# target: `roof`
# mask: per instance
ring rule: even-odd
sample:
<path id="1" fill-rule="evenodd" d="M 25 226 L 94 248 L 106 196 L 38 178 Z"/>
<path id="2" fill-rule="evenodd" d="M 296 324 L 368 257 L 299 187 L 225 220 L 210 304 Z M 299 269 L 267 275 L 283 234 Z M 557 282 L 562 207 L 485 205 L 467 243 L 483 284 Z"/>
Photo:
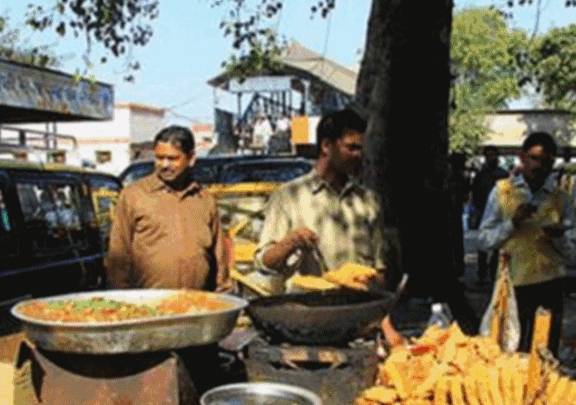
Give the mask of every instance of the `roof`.
<path id="1" fill-rule="evenodd" d="M 143 104 L 135 103 L 127 102 L 129 103 L 119 103 L 115 105 L 116 108 L 123 109 L 129 109 L 135 111 L 141 112 L 150 113 L 163 116 L 165 113 L 166 109 Z"/>
<path id="2" fill-rule="evenodd" d="M 79 80 L 72 76 L 58 71 L 15 62 L 0 58 L 0 123 L 22 123 L 91 120 L 108 120 L 112 118 L 113 110 L 113 89 L 111 85 L 95 81 Z"/>
<path id="3" fill-rule="evenodd" d="M 281 68 L 275 73 L 288 74 L 297 73 L 309 75 L 334 88 L 350 96 L 354 95 L 355 91 L 357 76 L 357 72 L 326 58 L 295 41 L 293 41 L 280 59 Z M 225 71 L 207 82 L 214 87 L 226 87 L 230 77 Z"/>

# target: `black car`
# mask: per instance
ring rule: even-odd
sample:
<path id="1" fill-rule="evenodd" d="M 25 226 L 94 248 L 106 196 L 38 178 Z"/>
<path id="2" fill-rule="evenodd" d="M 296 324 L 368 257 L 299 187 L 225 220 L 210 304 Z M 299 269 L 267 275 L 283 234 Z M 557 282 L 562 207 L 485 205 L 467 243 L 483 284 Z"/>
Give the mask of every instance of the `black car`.
<path id="1" fill-rule="evenodd" d="M 110 224 L 111 213 L 122 185 L 117 178 L 107 174 L 88 171 L 61 165 L 45 165 L 11 161 L 0 161 L 0 306 L 28 296 L 41 296 L 101 287 L 103 280 L 103 262 Z"/>
<path id="2" fill-rule="evenodd" d="M 194 180 L 201 184 L 228 184 L 244 182 L 283 182 L 291 180 L 311 170 L 313 166 L 312 162 L 304 158 L 293 156 L 276 156 L 243 155 L 239 156 L 215 156 L 198 158 L 193 170 Z M 150 160 L 133 162 L 120 174 L 119 178 L 125 186 L 152 173 L 154 169 L 154 162 Z"/>

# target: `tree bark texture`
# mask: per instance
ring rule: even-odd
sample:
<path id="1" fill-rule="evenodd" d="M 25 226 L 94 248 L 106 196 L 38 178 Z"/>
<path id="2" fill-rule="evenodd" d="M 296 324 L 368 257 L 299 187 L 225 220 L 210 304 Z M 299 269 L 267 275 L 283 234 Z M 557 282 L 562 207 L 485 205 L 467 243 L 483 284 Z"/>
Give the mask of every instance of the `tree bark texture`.
<path id="1" fill-rule="evenodd" d="M 452 0 L 373 0 L 369 21 L 364 56 L 357 84 L 356 101 L 367 113 L 369 118 L 364 157 L 365 182 L 377 191 L 382 200 L 384 229 L 389 242 L 389 263 L 394 274 L 399 269 L 410 274 L 410 290 L 417 295 L 443 296 L 443 289 L 440 285 L 445 277 L 454 277 L 452 246 L 456 242 L 450 231 L 451 218 L 449 192 L 447 185 L 448 169 L 448 113 L 450 78 L 449 58 L 451 21 L 453 4 Z"/>

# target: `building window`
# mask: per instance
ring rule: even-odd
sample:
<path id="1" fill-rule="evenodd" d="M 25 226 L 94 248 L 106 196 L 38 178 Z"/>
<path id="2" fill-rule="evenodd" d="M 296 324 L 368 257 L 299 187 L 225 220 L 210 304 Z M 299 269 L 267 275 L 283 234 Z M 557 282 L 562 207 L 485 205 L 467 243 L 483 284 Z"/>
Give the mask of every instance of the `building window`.
<path id="1" fill-rule="evenodd" d="M 96 158 L 96 162 L 99 164 L 103 164 L 111 161 L 111 151 L 97 151 L 95 152 Z"/>
<path id="2" fill-rule="evenodd" d="M 65 164 L 66 162 L 66 152 L 62 151 L 55 151 L 49 153 L 48 158 L 49 162 L 54 163 Z"/>

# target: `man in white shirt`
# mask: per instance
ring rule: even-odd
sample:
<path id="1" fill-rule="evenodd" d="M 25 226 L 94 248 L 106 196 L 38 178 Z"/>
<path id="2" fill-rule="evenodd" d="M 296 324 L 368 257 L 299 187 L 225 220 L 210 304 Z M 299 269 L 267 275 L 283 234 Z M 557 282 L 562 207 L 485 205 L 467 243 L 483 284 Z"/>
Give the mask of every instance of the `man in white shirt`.
<path id="1" fill-rule="evenodd" d="M 521 337 L 520 350 L 529 351 L 532 333 L 534 314 L 539 305 L 552 311 L 552 326 L 550 335 L 549 346 L 553 353 L 557 352 L 560 337 L 563 311 L 563 301 L 562 280 L 565 275 L 564 266 L 574 255 L 574 211 L 568 195 L 558 187 L 555 175 L 552 170 L 557 147 L 555 142 L 549 134 L 540 132 L 531 134 L 524 141 L 520 157 L 522 165 L 519 173 L 511 178 L 498 181 L 490 193 L 480 227 L 479 238 L 480 247 L 487 250 L 498 249 L 510 255 L 510 272 L 516 295 L 521 325 Z"/>
<path id="2" fill-rule="evenodd" d="M 272 135 L 273 135 L 273 131 L 270 122 L 264 113 L 259 113 L 254 124 L 253 131 L 253 146 L 266 151 L 268 146 L 269 141 Z"/>

